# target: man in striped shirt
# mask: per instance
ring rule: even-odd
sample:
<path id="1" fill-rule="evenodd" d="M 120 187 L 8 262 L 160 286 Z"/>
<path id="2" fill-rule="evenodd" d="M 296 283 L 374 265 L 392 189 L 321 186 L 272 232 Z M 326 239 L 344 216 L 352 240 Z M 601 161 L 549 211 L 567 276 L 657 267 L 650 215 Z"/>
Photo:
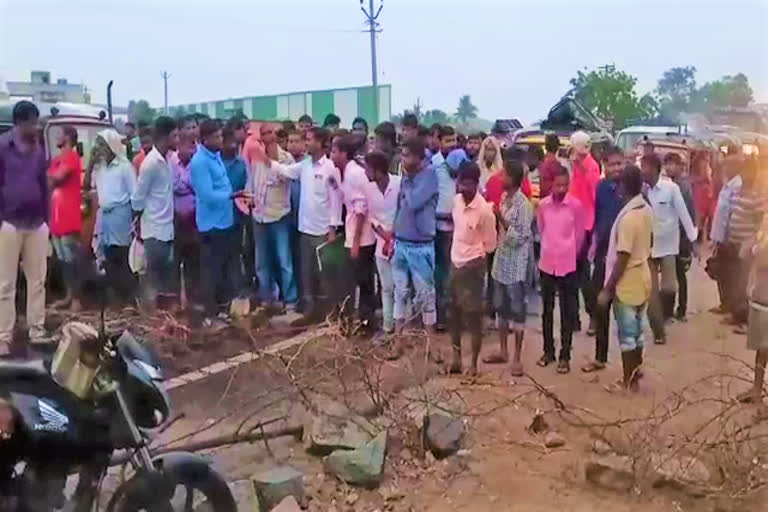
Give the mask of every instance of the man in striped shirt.
<path id="1" fill-rule="evenodd" d="M 740 334 L 746 334 L 746 325 L 749 308 L 746 291 L 752 257 L 749 251 L 741 250 L 745 247 L 751 247 L 753 243 L 765 213 L 768 208 L 768 196 L 763 189 L 757 186 L 757 174 L 758 164 L 756 160 L 750 160 L 745 163 L 741 174 L 742 180 L 742 188 L 734 197 L 729 221 L 728 242 L 737 256 L 730 260 L 729 270 L 725 275 L 734 276 L 729 295 L 729 309 L 732 316 L 730 323 L 736 325 L 736 332 Z"/>

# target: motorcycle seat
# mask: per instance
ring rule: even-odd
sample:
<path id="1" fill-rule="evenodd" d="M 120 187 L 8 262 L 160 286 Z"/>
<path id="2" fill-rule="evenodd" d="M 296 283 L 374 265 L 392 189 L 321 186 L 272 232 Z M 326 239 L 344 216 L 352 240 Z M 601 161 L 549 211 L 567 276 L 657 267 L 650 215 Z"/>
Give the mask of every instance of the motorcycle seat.
<path id="1" fill-rule="evenodd" d="M 45 366 L 42 360 L 21 361 L 13 360 L 0 360 L 0 378 L 25 377 L 31 377 L 44 376 L 48 375 L 48 371 Z"/>

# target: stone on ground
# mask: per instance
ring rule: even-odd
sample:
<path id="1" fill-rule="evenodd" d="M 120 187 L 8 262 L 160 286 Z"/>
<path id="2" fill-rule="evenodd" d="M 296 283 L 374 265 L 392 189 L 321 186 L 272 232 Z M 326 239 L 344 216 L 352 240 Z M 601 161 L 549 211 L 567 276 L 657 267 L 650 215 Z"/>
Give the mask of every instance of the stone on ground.
<path id="1" fill-rule="evenodd" d="M 423 425 L 425 441 L 428 449 L 438 458 L 443 458 L 453 454 L 459 450 L 464 433 L 464 425 L 461 419 L 455 418 L 438 413 L 434 413 L 424 417 Z"/>
<path id="2" fill-rule="evenodd" d="M 336 450 L 353 450 L 361 447 L 370 440 L 367 433 L 354 422 L 324 415 L 318 415 L 311 417 L 304 430 L 304 443 L 306 450 L 310 453 L 318 455 L 327 455 Z"/>
<path id="3" fill-rule="evenodd" d="M 253 484 L 250 480 L 240 480 L 227 484 L 234 497 L 238 512 L 260 512 L 259 503 L 256 496 Z M 204 500 L 200 503 L 193 507 L 194 512 L 216 512 L 208 502 Z M 179 503 L 180 508 L 183 508 L 183 503 Z"/>
<path id="4" fill-rule="evenodd" d="M 606 442 L 600 439 L 595 439 L 592 446 L 592 451 L 597 454 L 603 456 L 601 455 L 606 455 L 610 454 L 613 450 L 611 446 Z"/>
<path id="5" fill-rule="evenodd" d="M 336 450 L 324 459 L 324 467 L 327 472 L 350 484 L 373 488 L 380 484 L 382 477 L 387 441 L 387 434 L 384 430 L 378 436 L 358 449 L 352 450 Z"/>
<path id="6" fill-rule="evenodd" d="M 274 509 L 273 507 L 272 512 L 300 512 L 301 508 L 296 500 L 293 496 L 286 496 Z M 237 510 L 240 511 L 240 509 Z"/>
<path id="7" fill-rule="evenodd" d="M 566 442 L 565 438 L 557 431 L 550 431 L 545 435 L 544 442 L 545 447 L 550 449 L 554 448 L 558 448 L 564 446 Z"/>
<path id="8" fill-rule="evenodd" d="M 655 472 L 653 486 L 657 488 L 665 487 L 677 490 L 697 497 L 705 494 L 704 490 L 708 485 L 711 479 L 711 473 L 705 464 L 698 459 L 684 455 L 670 457 L 658 454 L 652 454 L 650 462 Z"/>
<path id="9" fill-rule="evenodd" d="M 543 414 L 537 413 L 533 418 L 528 428 L 531 433 L 535 434 L 539 434 L 544 432 L 550 428 Z"/>
<path id="10" fill-rule="evenodd" d="M 258 500 L 262 510 L 269 511 L 275 507 L 285 498 L 292 495 L 298 503 L 305 503 L 304 478 L 302 473 L 290 466 L 280 466 L 255 475 L 252 478 Z"/>
<path id="11" fill-rule="evenodd" d="M 588 481 L 597 486 L 607 489 L 620 492 L 626 492 L 632 489 L 635 483 L 635 478 L 631 462 L 628 457 L 616 456 L 609 456 L 600 458 L 596 460 L 590 461 L 585 465 L 585 476 Z"/>

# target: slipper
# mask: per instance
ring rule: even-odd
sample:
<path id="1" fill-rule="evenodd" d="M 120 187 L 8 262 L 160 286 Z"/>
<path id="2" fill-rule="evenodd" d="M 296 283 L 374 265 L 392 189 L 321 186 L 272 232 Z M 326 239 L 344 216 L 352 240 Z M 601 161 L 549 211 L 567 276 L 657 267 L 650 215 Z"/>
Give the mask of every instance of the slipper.
<path id="1" fill-rule="evenodd" d="M 733 333 L 737 334 L 738 335 L 742 335 L 746 336 L 748 333 L 748 327 L 743 324 L 739 324 L 733 329 Z"/>
<path id="2" fill-rule="evenodd" d="M 752 390 L 737 395 L 736 400 L 743 404 L 752 404 L 758 401 L 760 397 L 756 396 Z"/>
<path id="3" fill-rule="evenodd" d="M 602 370 L 606 368 L 606 364 L 598 361 L 592 361 L 586 365 L 581 368 L 582 373 L 590 373 Z"/>
<path id="4" fill-rule="evenodd" d="M 508 357 L 505 358 L 502 354 L 497 352 L 487 356 L 482 359 L 483 363 L 488 364 L 504 364 L 508 362 Z"/>
<path id="5" fill-rule="evenodd" d="M 626 392 L 626 388 L 624 385 L 623 380 L 619 379 L 608 385 L 604 386 L 605 391 L 612 394 L 622 394 Z"/>
<path id="6" fill-rule="evenodd" d="M 566 374 L 570 373 L 571 370 L 569 361 L 562 360 L 558 362 L 557 369 L 557 373 L 562 374 Z"/>
<path id="7" fill-rule="evenodd" d="M 545 354 L 538 360 L 536 364 L 540 367 L 545 367 L 549 365 L 555 361 L 554 357 L 550 356 L 549 356 Z"/>

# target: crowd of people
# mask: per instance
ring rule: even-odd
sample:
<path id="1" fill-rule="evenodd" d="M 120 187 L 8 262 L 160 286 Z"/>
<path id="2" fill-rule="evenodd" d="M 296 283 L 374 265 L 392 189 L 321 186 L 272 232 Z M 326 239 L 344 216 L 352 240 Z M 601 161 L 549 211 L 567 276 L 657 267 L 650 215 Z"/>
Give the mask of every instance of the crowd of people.
<path id="1" fill-rule="evenodd" d="M 459 134 L 451 125 L 423 127 L 414 115 L 405 116 L 401 127 L 385 121 L 370 131 L 365 119 L 354 119 L 351 131 L 340 128 L 341 120 L 331 113 L 319 127 L 308 115 L 293 123 L 252 123 L 237 117 L 226 121 L 189 116 L 176 120 L 163 116 L 137 132 L 130 122 L 122 134 L 110 128 L 99 133 L 85 170 L 77 151 L 77 130 L 64 127 L 58 142 L 60 153 L 48 163 L 37 139 L 39 113 L 33 103 L 21 101 L 13 108 L 14 129 L 0 139 L 0 354 L 8 354 L 16 317 L 15 298 L 19 260 L 27 282 L 27 321 L 30 343 L 45 342 L 45 280 L 49 237 L 68 291 L 57 307 L 82 308 L 81 193 L 94 196 L 99 209 L 92 252 L 118 306 L 138 302 L 145 308 L 177 309 L 181 304 L 201 312 L 205 329 L 224 328 L 235 302 L 255 299 L 272 311 L 299 311 L 297 324 L 310 325 L 334 315 L 352 319 L 395 359 L 403 354 L 401 331 L 410 323 L 419 320 L 426 330 L 449 330 L 453 349 L 452 372 L 462 372 L 462 333 L 468 331 L 472 341 L 469 373 L 476 375 L 486 323 L 498 328 L 499 350 L 482 358 L 486 364 L 509 363 L 513 375 L 523 374 L 521 355 L 530 300 L 540 292 L 542 306 L 543 352 L 536 364 L 569 373 L 573 333 L 581 330 L 582 309 L 595 343 L 595 358 L 581 370 L 588 373 L 606 368 L 612 309 L 625 373 L 619 387 L 636 390 L 642 372 L 645 317 L 649 319 L 655 344 L 666 344 L 666 323 L 687 318 L 687 272 L 706 235 L 699 228 L 707 225 L 699 211 L 713 209 L 711 235 L 715 248 L 706 268 L 718 282 L 723 312 L 758 352 L 756 387 L 744 399 L 757 399 L 768 354 L 765 192 L 757 183 L 758 161 L 743 158 L 739 147 L 729 152 L 722 167 L 728 179 L 715 202 L 703 196 L 680 155 L 668 154 L 661 160 L 650 143 L 636 159 L 611 146 L 594 155 L 587 132 L 572 133 L 565 158 L 558 135 L 547 134 L 544 148 L 515 146 L 496 134 Z M 554 342 L 555 299 L 559 300 L 560 351 Z M 514 344 L 511 358 L 507 344 L 511 329 Z M 135 260 L 143 262 L 139 281 Z"/>

